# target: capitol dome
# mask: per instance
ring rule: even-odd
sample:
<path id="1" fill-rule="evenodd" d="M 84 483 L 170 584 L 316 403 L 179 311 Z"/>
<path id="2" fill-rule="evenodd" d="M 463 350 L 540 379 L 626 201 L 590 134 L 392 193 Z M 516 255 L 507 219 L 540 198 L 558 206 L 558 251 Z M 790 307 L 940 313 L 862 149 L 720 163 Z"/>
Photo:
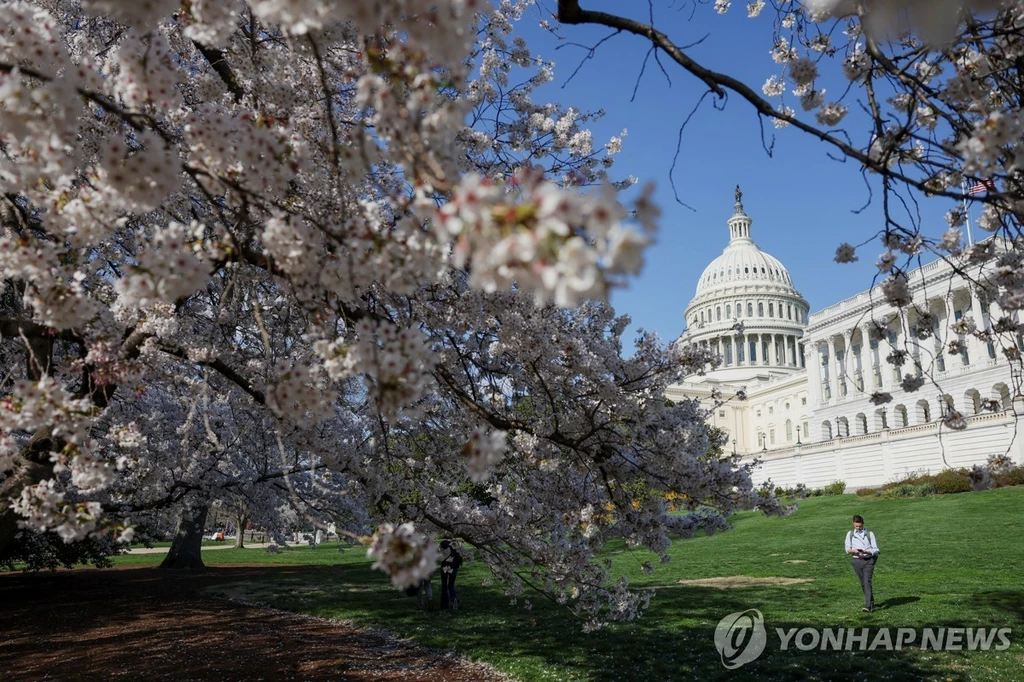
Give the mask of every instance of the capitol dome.
<path id="1" fill-rule="evenodd" d="M 744 212 L 741 190 L 737 186 L 734 213 L 727 223 L 731 239 L 723 252 L 706 267 L 697 283 L 696 292 L 686 309 L 687 330 L 684 334 L 685 342 L 707 345 L 722 356 L 722 365 L 709 375 L 725 380 L 739 381 L 791 373 L 804 367 L 801 341 L 809 310 L 807 302 L 795 287 L 788 271 L 778 259 L 762 251 L 751 238 L 752 219 Z"/>

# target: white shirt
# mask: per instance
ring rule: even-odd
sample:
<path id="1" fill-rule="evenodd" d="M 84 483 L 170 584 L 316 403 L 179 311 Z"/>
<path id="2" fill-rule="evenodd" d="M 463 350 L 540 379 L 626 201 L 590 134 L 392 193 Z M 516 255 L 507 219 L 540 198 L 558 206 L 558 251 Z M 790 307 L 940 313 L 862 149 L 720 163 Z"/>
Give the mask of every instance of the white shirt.
<path id="1" fill-rule="evenodd" d="M 857 549 L 862 550 L 873 555 L 877 555 L 879 550 L 874 533 L 864 528 L 860 530 L 852 530 L 847 532 L 845 544 L 846 550 Z"/>

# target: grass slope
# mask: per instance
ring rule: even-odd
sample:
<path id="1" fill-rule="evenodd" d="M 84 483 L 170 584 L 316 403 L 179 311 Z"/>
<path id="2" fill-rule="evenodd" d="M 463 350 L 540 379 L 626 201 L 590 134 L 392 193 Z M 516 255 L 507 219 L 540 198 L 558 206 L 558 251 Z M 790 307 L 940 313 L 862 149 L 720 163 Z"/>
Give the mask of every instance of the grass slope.
<path id="1" fill-rule="evenodd" d="M 452 648 L 524 680 L 680 680 L 684 679 L 971 680 L 1024 680 L 1024 588 L 1021 583 L 1024 488 L 1006 488 L 986 492 L 893 501 L 847 496 L 803 500 L 796 515 L 770 519 L 750 512 L 736 516 L 731 532 L 673 543 L 672 561 L 646 577 L 639 566 L 651 556 L 611 545 L 608 550 L 617 572 L 629 575 L 631 585 L 657 588 L 651 608 L 641 620 L 586 635 L 566 611 L 534 595 L 530 609 L 511 604 L 498 587 L 485 587 L 487 572 L 479 563 L 468 562 L 458 576 L 462 610 L 456 614 L 417 612 L 414 600 L 390 588 L 383 576 L 369 570 L 364 551 L 355 547 L 339 554 L 335 545 L 290 549 L 277 556 L 258 550 L 222 550 L 203 556 L 210 565 L 252 562 L 337 565 L 330 577 L 232 585 L 220 590 L 227 596 L 259 601 L 291 610 L 379 627 L 437 648 Z M 1011 627 L 1011 647 L 1004 651 L 923 651 L 916 647 L 895 651 L 780 651 L 775 628 L 871 628 L 869 637 L 885 626 L 896 628 L 951 627 Z M 735 671 L 726 671 L 713 644 L 714 628 L 725 615 L 751 608 L 763 612 L 769 644 L 761 657 Z M 842 546 L 852 514 L 860 513 L 877 536 L 882 554 L 875 571 L 876 612 L 863 614 L 861 590 Z M 677 584 L 679 579 L 737 576 L 811 578 L 802 584 L 724 589 Z M 117 558 L 117 563 L 156 563 L 159 555 Z"/>

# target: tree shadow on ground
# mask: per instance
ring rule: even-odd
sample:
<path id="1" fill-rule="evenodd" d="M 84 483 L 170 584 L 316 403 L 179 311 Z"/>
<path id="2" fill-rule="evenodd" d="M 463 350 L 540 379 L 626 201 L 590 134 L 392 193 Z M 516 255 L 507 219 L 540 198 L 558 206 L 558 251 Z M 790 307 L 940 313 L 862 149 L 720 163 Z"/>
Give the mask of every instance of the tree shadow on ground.
<path id="1" fill-rule="evenodd" d="M 771 618 L 795 600 L 821 600 L 813 587 L 797 593 L 790 587 L 721 590 L 710 588 L 662 586 L 649 612 L 640 621 L 612 625 L 594 633 L 583 633 L 580 622 L 560 607 L 547 602 L 535 602 L 530 609 L 511 605 L 498 589 L 469 585 L 459 587 L 462 609 L 455 614 L 418 612 L 414 600 L 387 588 L 374 592 L 358 591 L 370 584 L 381 584 L 381 578 L 369 572 L 336 575 L 314 595 L 279 582 L 277 594 L 269 594 L 266 583 L 256 588 L 266 600 L 288 609 L 355 619 L 356 623 L 380 626 L 433 647 L 448 648 L 492 661 L 526 679 L 552 669 L 565 678 L 602 681 L 757 678 L 771 680 L 823 679 L 851 681 L 869 679 L 967 681 L 973 663 L 969 658 L 951 663 L 951 657 L 913 649 L 859 651 L 855 641 L 851 651 L 782 649 L 777 630 L 835 627 L 834 623 Z M 715 628 L 724 616 L 758 607 L 766 612 L 767 647 L 757 659 L 736 670 L 726 669 L 714 643 Z M 846 627 L 870 627 L 869 645 L 881 624 L 858 611 Z M 889 601 L 897 605 L 916 602 L 919 597 L 899 597 Z"/>
<path id="2" fill-rule="evenodd" d="M 73 670 L 77 679 L 108 679 L 112 671 L 145 671 L 147 679 L 181 679 L 183 670 L 194 680 L 268 679 L 267 674 L 305 679 L 361 679 L 376 664 L 373 679 L 487 679 L 484 671 L 460 678 L 458 669 L 426 669 L 423 656 L 411 656 L 404 646 L 387 637 L 346 648 L 353 631 L 341 623 L 291 616 L 238 603 L 255 601 L 292 611 L 355 621 L 358 625 L 381 627 L 435 649 L 452 650 L 491 661 L 530 680 L 549 670 L 561 678 L 603 681 L 707 679 L 949 680 L 1012 679 L 1013 672 L 982 652 L 928 652 L 913 647 L 900 650 L 782 650 L 778 630 L 844 626 L 871 629 L 870 639 L 886 622 L 883 614 L 861 614 L 852 604 L 824 605 L 820 588 L 811 585 L 730 589 L 668 585 L 659 587 L 650 611 L 639 621 L 617 624 L 589 634 L 563 607 L 535 599 L 531 609 L 511 604 L 499 589 L 470 583 L 459 586 L 461 608 L 457 613 L 416 611 L 416 601 L 391 588 L 384 577 L 362 566 L 219 566 L 194 575 L 146 569 L 62 572 L 54 574 L 0 576 L 1 630 L 0 669 L 19 671 L 18 680 L 56 679 Z M 762 655 L 736 670 L 726 669 L 714 643 L 715 628 L 724 616 L 754 608 L 763 611 L 768 643 Z M 1008 615 L 1024 603 L 1024 592 L 994 591 L 976 595 L 976 602 Z M 843 623 L 827 622 L 822 614 L 801 620 L 799 613 L 823 614 L 828 609 Z M 920 600 L 915 595 L 888 599 L 885 604 L 904 605 Z M 956 627 L 965 623 L 935 622 L 933 627 Z M 920 628 L 926 625 L 912 621 L 901 626 Z M 1011 618 L 1019 626 L 1020 612 Z"/>
<path id="3" fill-rule="evenodd" d="M 152 568 L 62 571 L 55 573 L 0 575 L 0 678 L 29 682 L 40 680 L 100 680 L 121 679 L 218 681 L 287 679 L 302 680 L 419 680 L 423 682 L 494 680 L 498 677 L 484 668 L 403 642 L 385 634 L 357 630 L 350 625 L 228 602 L 203 595 L 204 590 L 228 582 L 248 584 L 328 584 L 346 569 L 339 567 L 259 567 L 214 568 L 197 573 L 160 571 Z"/>

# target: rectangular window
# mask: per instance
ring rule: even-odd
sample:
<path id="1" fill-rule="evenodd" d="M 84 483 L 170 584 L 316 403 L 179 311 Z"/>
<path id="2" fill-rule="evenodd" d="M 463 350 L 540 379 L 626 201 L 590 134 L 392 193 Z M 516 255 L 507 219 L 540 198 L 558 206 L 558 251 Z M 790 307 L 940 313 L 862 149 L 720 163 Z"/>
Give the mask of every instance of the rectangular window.
<path id="1" fill-rule="evenodd" d="M 770 435 L 770 442 L 773 446 L 775 443 L 775 430 L 771 429 L 769 433 Z"/>

